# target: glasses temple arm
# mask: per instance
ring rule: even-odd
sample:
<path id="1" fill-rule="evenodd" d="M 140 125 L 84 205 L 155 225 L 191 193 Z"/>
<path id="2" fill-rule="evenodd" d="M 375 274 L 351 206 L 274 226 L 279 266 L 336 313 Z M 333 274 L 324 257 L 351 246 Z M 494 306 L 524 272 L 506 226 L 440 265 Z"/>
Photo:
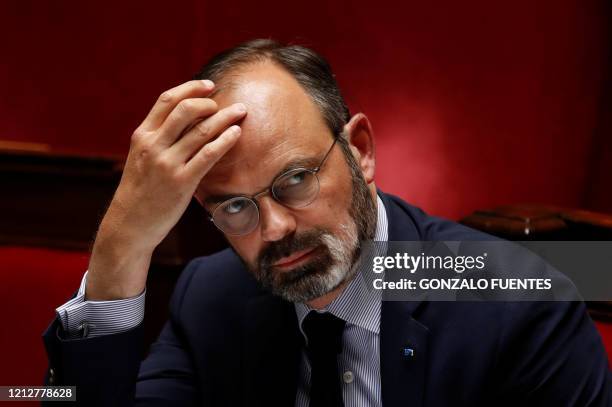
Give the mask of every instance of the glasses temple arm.
<path id="1" fill-rule="evenodd" d="M 340 136 L 338 134 L 336 137 L 335 135 L 334 141 L 329 149 L 323 158 L 319 166 L 318 166 L 313 170 L 316 172 L 318 172 L 324 164 L 328 157 L 331 153 L 333 148 L 335 145 L 337 141 Z"/>

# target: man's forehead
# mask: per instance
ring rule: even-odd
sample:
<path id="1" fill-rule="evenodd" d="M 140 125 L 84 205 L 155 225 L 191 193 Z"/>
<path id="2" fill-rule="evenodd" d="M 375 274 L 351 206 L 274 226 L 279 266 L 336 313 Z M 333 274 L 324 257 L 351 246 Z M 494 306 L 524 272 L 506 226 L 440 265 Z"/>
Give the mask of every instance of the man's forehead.
<path id="1" fill-rule="evenodd" d="M 225 76 L 218 83 L 219 90 L 213 98 L 221 109 L 236 103 L 244 103 L 247 108 L 247 116 L 239 123 L 243 134 L 250 137 L 242 137 L 237 146 L 244 144 L 268 144 L 267 147 L 278 143 L 286 136 L 299 135 L 302 131 L 309 132 L 324 126 L 322 114 L 311 98 L 295 79 L 292 75 L 272 62 L 261 62 L 248 65 Z M 274 138 L 270 142 L 265 138 Z"/>
<path id="2" fill-rule="evenodd" d="M 302 137 L 293 137 L 289 134 L 280 134 L 266 137 L 245 133 L 240 136 L 245 139 L 250 137 L 255 140 L 239 140 L 234 147 L 219 160 L 209 173 L 211 175 L 219 175 L 230 172 L 234 169 L 243 171 L 265 167 L 269 167 L 282 162 L 287 161 L 294 157 L 306 156 L 316 151 L 313 144 L 317 145 L 315 140 Z"/>
<path id="3" fill-rule="evenodd" d="M 266 61 L 246 65 L 229 72 L 219 79 L 213 97 L 221 109 L 237 102 L 246 104 L 252 122 L 262 119 L 281 118 L 285 116 L 298 115 L 298 116 L 312 114 L 322 120 L 321 114 L 307 93 L 292 75 L 275 63 Z M 264 124 L 270 120 L 263 120 Z"/>
<path id="4" fill-rule="evenodd" d="M 243 178 L 248 178 L 248 172 L 252 176 L 264 177 L 268 169 L 272 171 L 290 161 L 317 155 L 321 145 L 330 140 L 329 131 L 318 108 L 303 89 L 290 74 L 273 64 L 259 63 L 250 68 L 232 74 L 218 84 L 220 90 L 214 97 L 221 109 L 235 103 L 244 103 L 247 107 L 247 115 L 239 124 L 243 132 L 235 145 L 211 170 L 204 179 L 213 184 L 235 182 L 239 171 Z M 238 184 L 248 182 L 244 180 Z"/>

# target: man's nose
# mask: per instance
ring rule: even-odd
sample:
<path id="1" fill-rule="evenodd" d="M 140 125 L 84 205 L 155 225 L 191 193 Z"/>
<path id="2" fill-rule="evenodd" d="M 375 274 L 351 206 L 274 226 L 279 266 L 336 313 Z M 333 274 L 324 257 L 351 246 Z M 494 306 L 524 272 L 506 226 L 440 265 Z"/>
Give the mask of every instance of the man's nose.
<path id="1" fill-rule="evenodd" d="M 271 242 L 280 240 L 287 235 L 293 233 L 296 229 L 296 221 L 290 209 L 282 205 L 269 196 L 266 196 L 259 199 L 260 219 L 260 223 L 262 239 L 267 242 Z"/>

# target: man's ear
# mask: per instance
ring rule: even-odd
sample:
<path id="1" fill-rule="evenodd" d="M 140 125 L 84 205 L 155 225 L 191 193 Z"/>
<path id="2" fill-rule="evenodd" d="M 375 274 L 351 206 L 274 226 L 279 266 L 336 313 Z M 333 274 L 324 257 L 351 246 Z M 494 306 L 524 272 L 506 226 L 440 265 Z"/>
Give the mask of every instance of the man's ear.
<path id="1" fill-rule="evenodd" d="M 343 132 L 348 142 L 352 153 L 355 159 L 362 171 L 366 183 L 370 184 L 374 180 L 375 166 L 375 150 L 373 136 L 373 132 L 369 121 L 365 114 L 361 113 L 356 113 L 344 127 Z"/>

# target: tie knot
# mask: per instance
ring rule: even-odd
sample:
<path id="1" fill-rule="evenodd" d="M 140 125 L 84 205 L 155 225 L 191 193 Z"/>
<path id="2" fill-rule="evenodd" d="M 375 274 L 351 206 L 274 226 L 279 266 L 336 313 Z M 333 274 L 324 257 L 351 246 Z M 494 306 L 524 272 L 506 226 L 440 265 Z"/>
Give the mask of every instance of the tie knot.
<path id="1" fill-rule="evenodd" d="M 302 326 L 308 340 L 308 348 L 310 352 L 318 354 L 340 354 L 342 351 L 342 337 L 345 325 L 345 321 L 337 317 L 330 313 L 321 313 L 311 310 L 304 320 Z"/>

